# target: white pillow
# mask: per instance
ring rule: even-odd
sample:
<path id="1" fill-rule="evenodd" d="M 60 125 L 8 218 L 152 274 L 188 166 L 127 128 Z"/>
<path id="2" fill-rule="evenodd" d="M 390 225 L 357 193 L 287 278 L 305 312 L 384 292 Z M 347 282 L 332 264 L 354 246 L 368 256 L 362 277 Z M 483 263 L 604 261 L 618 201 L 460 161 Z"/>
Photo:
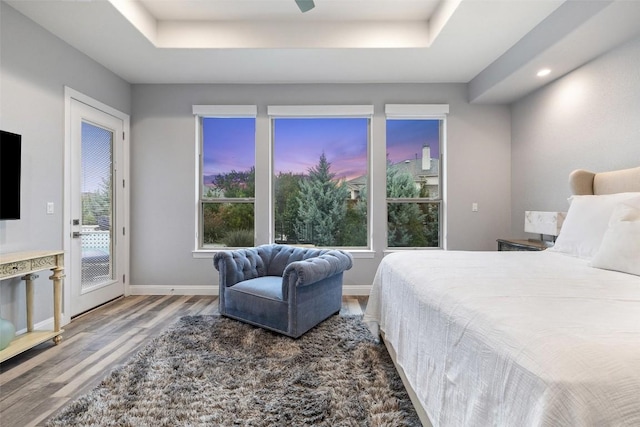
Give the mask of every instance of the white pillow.
<path id="1" fill-rule="evenodd" d="M 626 202 L 634 206 L 640 207 L 640 192 L 629 192 L 604 195 L 573 196 L 569 198 L 570 206 L 559 235 L 554 245 L 550 250 L 585 259 L 591 259 L 598 250 L 608 226 L 609 220 L 616 205 L 622 202 Z"/>
<path id="2" fill-rule="evenodd" d="M 621 203 L 615 208 L 610 220 L 608 228 L 604 235 L 600 248 L 591 261 L 591 266 L 599 268 L 623 272 L 640 276 L 640 209 L 625 203 Z"/>

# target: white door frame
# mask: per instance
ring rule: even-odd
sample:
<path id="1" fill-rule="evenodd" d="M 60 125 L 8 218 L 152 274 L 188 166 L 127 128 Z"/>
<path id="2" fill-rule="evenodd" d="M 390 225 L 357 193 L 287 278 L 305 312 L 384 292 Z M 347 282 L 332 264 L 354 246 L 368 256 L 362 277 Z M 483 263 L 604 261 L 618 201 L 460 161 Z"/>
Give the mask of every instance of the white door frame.
<path id="1" fill-rule="evenodd" d="M 124 180 L 121 188 L 124 213 L 123 218 L 124 235 L 119 233 L 118 240 L 122 250 L 122 272 L 125 276 L 124 285 L 124 295 L 130 295 L 129 285 L 130 269 L 130 241 L 129 237 L 130 203 L 129 181 L 130 163 L 130 146 L 129 142 L 130 126 L 130 116 L 73 89 L 66 86 L 64 87 L 65 117 L 64 184 L 64 204 L 63 225 L 63 245 L 65 253 L 64 266 L 66 275 L 71 272 L 71 245 L 72 237 L 71 188 L 71 157 L 72 153 L 71 128 L 71 104 L 73 99 L 122 120 L 124 132 L 122 176 Z M 71 302 L 70 282 L 67 280 L 63 289 L 63 302 L 62 325 L 70 324 L 71 318 L 70 312 Z"/>

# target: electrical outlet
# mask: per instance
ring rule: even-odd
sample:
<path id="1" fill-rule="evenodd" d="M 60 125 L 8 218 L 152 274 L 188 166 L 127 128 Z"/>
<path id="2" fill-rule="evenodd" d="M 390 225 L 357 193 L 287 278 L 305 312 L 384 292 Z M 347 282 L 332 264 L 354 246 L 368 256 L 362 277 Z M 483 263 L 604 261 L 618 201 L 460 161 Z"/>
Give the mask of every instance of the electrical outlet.
<path id="1" fill-rule="evenodd" d="M 48 214 L 54 214 L 54 203 L 52 202 L 48 202 L 46 208 L 47 215 Z"/>
<path id="2" fill-rule="evenodd" d="M 478 204 L 477 202 L 473 202 L 472 205 L 472 212 L 477 212 L 478 210 Z"/>

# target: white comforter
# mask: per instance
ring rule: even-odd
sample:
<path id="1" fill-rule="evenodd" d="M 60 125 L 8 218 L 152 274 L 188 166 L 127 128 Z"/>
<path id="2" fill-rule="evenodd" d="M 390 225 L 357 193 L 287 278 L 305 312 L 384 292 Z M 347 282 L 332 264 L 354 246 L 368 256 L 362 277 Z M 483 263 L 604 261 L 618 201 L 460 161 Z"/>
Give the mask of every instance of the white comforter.
<path id="1" fill-rule="evenodd" d="M 413 251 L 390 254 L 383 259 L 375 277 L 364 319 L 376 334 L 378 326 L 398 355 L 398 360 L 434 426 L 640 426 L 640 277 L 589 267 L 587 261 L 552 252 L 489 252 Z"/>

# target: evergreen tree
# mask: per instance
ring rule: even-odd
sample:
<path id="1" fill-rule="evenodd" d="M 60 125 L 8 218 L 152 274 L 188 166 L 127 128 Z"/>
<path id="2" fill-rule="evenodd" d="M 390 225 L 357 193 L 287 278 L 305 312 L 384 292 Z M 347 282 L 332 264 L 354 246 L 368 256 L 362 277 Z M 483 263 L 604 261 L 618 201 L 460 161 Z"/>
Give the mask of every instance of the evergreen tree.
<path id="1" fill-rule="evenodd" d="M 419 247 L 427 245 L 427 237 L 425 233 L 424 226 L 426 218 L 418 205 L 414 203 L 389 203 L 387 208 L 388 220 L 388 247 L 408 247 L 412 246 Z M 387 196 L 391 198 L 415 198 L 420 197 L 420 190 L 416 187 L 411 174 L 396 167 L 391 166 L 387 168 Z"/>
<path id="2" fill-rule="evenodd" d="M 300 191 L 297 198 L 298 204 L 298 219 L 296 223 L 296 232 L 299 239 L 310 238 L 311 243 L 318 246 L 334 246 L 340 241 L 339 231 L 346 214 L 346 201 L 348 197 L 348 191 L 344 182 L 334 181 L 335 175 L 330 172 L 331 163 L 327 161 L 326 157 L 323 152 L 317 165 L 309 169 L 309 175 L 307 179 L 300 181 Z"/>
<path id="3" fill-rule="evenodd" d="M 108 229 L 111 216 L 112 193 L 111 180 L 103 177 L 101 183 L 100 188 L 91 193 L 86 193 L 82 194 L 82 221 L 83 225 L 101 225 L 101 228 Z"/>
<path id="4" fill-rule="evenodd" d="M 366 202 L 360 199 L 348 202 L 345 218 L 340 227 L 340 240 L 338 243 L 339 246 L 348 246 L 350 247 L 367 246 L 367 225 Z"/>
<path id="5" fill-rule="evenodd" d="M 358 247 L 367 245 L 367 234 L 368 230 L 367 221 L 367 189 L 366 186 L 360 190 L 358 197 L 354 200 L 349 200 L 345 217 L 340 228 L 340 233 L 341 239 L 338 246 Z"/>
<path id="6" fill-rule="evenodd" d="M 298 242 L 295 226 L 298 218 L 298 207 L 297 196 L 300 189 L 300 182 L 303 178 L 303 175 L 294 174 L 291 172 L 285 173 L 281 172 L 275 177 L 274 188 L 274 207 L 276 239 L 280 239 L 285 243 L 294 243 Z"/>

